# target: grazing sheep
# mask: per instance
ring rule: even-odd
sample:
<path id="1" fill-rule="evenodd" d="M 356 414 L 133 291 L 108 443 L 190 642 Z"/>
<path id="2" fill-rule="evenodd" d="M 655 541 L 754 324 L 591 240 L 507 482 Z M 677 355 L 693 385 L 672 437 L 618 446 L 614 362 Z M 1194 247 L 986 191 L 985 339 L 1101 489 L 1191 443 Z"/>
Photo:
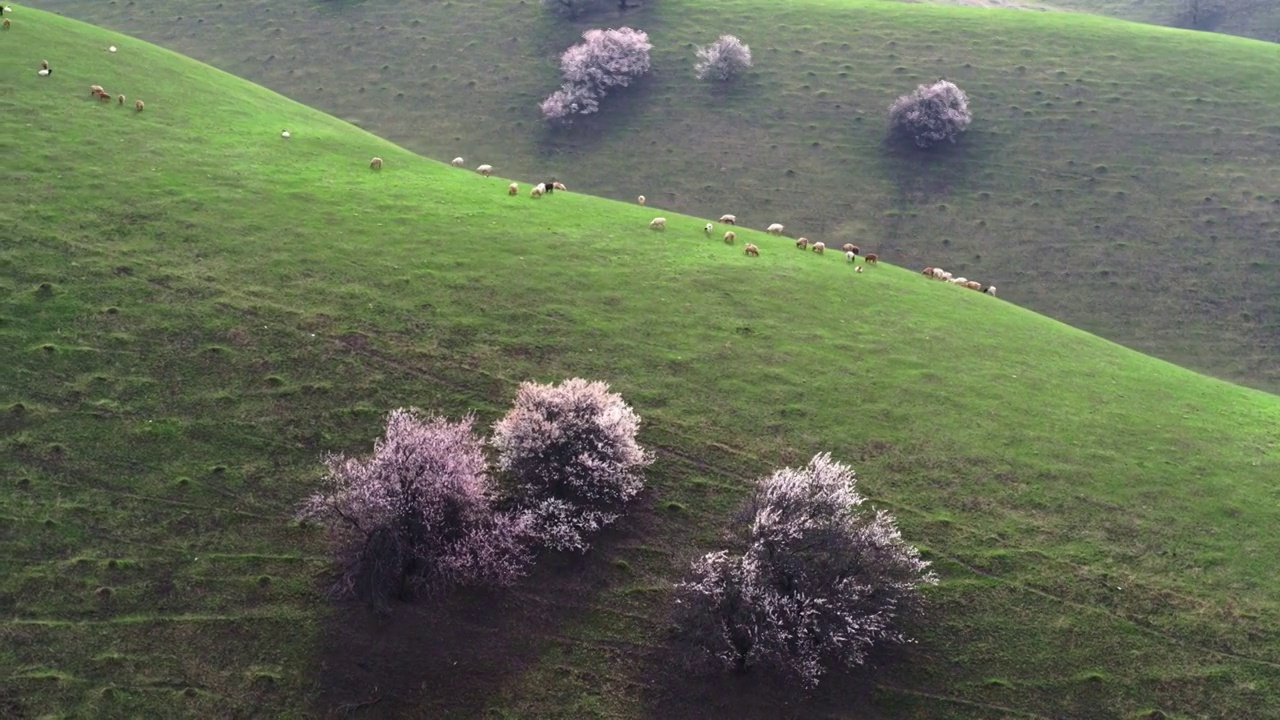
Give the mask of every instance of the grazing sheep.
<path id="1" fill-rule="evenodd" d="M 851 253 L 856 256 L 860 253 L 860 248 L 852 243 L 847 243 L 842 246 L 841 250 L 847 253 Z"/>
<path id="2" fill-rule="evenodd" d="M 874 264 L 878 263 L 878 257 L 876 253 L 868 253 L 865 257 L 865 262 L 868 264 Z"/>
<path id="3" fill-rule="evenodd" d="M 663 217 L 656 217 L 651 221 L 649 225 L 650 229 L 659 230 L 665 230 L 666 224 L 666 219 Z"/>
<path id="4" fill-rule="evenodd" d="M 812 251 L 818 254 L 823 254 L 825 249 L 825 244 L 820 241 L 812 243 Z"/>
<path id="5" fill-rule="evenodd" d="M 704 234 L 709 238 L 714 228 L 713 223 L 708 223 L 704 225 Z"/>
<path id="6" fill-rule="evenodd" d="M 987 287 L 984 293 L 991 296 L 996 296 L 996 286 L 992 285 Z"/>
<path id="7" fill-rule="evenodd" d="M 644 195 L 639 195 L 637 198 L 637 203 L 642 206 L 644 206 L 646 202 L 646 199 Z"/>
<path id="8" fill-rule="evenodd" d="M 750 243 L 744 244 L 744 255 L 759 257 L 759 251 L 757 246 Z"/>
<path id="9" fill-rule="evenodd" d="M 103 86 L 99 85 L 91 85 L 90 90 L 90 96 L 96 96 L 104 92 L 105 92 Z"/>
<path id="10" fill-rule="evenodd" d="M 381 170 L 383 165 L 383 160 L 379 157 L 373 157 L 370 162 L 370 168 L 374 170 Z"/>
<path id="11" fill-rule="evenodd" d="M 982 287 L 981 283 L 974 281 L 970 281 L 965 283 L 965 287 L 972 290 L 981 291 Z"/>
<path id="12" fill-rule="evenodd" d="M 848 262 L 853 263 L 856 259 L 856 254 L 851 251 L 846 251 L 845 256 Z"/>
<path id="13" fill-rule="evenodd" d="M 105 92 L 98 96 L 100 100 L 106 102 L 110 102 L 112 99 L 111 95 Z M 41 71 L 46 73 L 49 71 Z"/>
<path id="14" fill-rule="evenodd" d="M 962 276 L 960 277 L 956 277 L 949 280 L 950 283 L 960 285 L 965 285 L 968 281 L 968 279 Z"/>
<path id="15" fill-rule="evenodd" d="M 114 53 L 118 50 L 115 46 L 111 46 L 108 48 L 109 52 Z"/>
<path id="16" fill-rule="evenodd" d="M 719 218 L 719 222 L 720 222 L 732 225 L 736 225 L 736 216 L 732 214 L 724 214 Z"/>
<path id="17" fill-rule="evenodd" d="M 567 188 L 562 182 L 556 181 L 551 184 L 555 190 L 563 191 L 567 191 Z"/>
<path id="18" fill-rule="evenodd" d="M 140 99 L 135 101 L 135 110 L 139 112 L 143 111 L 144 107 L 144 102 Z"/>
<path id="19" fill-rule="evenodd" d="M 545 192 L 545 185 L 539 183 L 532 188 L 530 194 L 531 198 L 539 198 L 543 196 Z"/>
<path id="20" fill-rule="evenodd" d="M 508 195 L 513 196 L 517 195 L 519 191 L 518 183 L 513 182 L 508 185 Z"/>
<path id="21" fill-rule="evenodd" d="M 934 279 L 940 280 L 944 280 L 944 275 L 948 274 L 943 268 L 937 267 L 932 269 L 932 275 Z"/>
<path id="22" fill-rule="evenodd" d="M 933 277 L 934 269 L 933 267 L 927 267 L 922 270 L 922 274 L 929 277 Z"/>
<path id="23" fill-rule="evenodd" d="M 456 157 L 451 161 L 451 165 L 455 167 L 462 167 L 465 163 L 464 157 Z"/>
<path id="24" fill-rule="evenodd" d="M 802 237 L 795 241 L 796 248 L 803 250 L 807 248 L 808 244 L 808 238 Z"/>
<path id="25" fill-rule="evenodd" d="M 125 102 L 126 98 L 124 94 L 120 94 L 117 96 L 118 104 L 123 106 Z M 284 137 L 288 137 L 287 131 Z"/>
<path id="26" fill-rule="evenodd" d="M 953 276 L 951 272 L 947 271 L 943 271 L 939 279 L 943 281 L 949 281 Z"/>
<path id="27" fill-rule="evenodd" d="M 41 69 L 37 71 L 37 75 L 44 77 L 51 75 L 51 69 L 44 68 L 46 69 Z"/>
<path id="28" fill-rule="evenodd" d="M 43 69 L 51 69 L 47 60 L 42 60 L 40 65 L 42 70 Z"/>
<path id="29" fill-rule="evenodd" d="M 486 177 L 490 177 L 493 169 L 491 165 L 487 164 L 484 164 L 477 167 L 476 172 L 483 175 Z"/>
<path id="30" fill-rule="evenodd" d="M 540 184 L 544 187 L 544 192 L 548 195 L 552 194 L 556 188 L 555 189 L 555 184 L 556 184 L 554 180 L 548 180 Z"/>
<path id="31" fill-rule="evenodd" d="M 726 231 L 723 238 L 726 244 L 733 244 L 736 239 L 736 233 L 732 231 Z"/>
<path id="32" fill-rule="evenodd" d="M 2 26 L 4 30 L 6 30 L 10 29 L 11 23 L 9 19 L 4 17 L 3 21 Z"/>
<path id="33" fill-rule="evenodd" d="M 774 223 L 768 226 L 767 231 L 768 232 L 775 235 L 781 235 L 784 229 L 783 225 L 779 223 Z"/>
<path id="34" fill-rule="evenodd" d="M 862 273 L 863 271 L 863 266 L 859 265 L 855 265 L 855 272 L 858 273 Z"/>
<path id="35" fill-rule="evenodd" d="M 284 139 L 288 139 L 291 137 L 291 133 L 287 130 L 283 130 L 280 136 Z"/>

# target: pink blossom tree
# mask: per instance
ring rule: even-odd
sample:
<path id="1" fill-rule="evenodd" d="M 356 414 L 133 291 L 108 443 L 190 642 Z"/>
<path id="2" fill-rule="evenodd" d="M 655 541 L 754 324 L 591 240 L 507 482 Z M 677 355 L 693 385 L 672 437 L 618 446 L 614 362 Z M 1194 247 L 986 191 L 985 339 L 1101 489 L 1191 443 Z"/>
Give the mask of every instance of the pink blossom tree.
<path id="1" fill-rule="evenodd" d="M 626 27 L 616 29 L 591 29 L 583 33 L 584 42 L 570 47 L 561 55 L 561 69 L 564 85 L 540 104 L 540 108 L 548 120 L 564 123 L 571 122 L 574 116 L 590 114 L 599 111 L 599 101 L 615 88 L 626 87 L 650 70 L 650 51 L 652 46 L 645 32 Z"/>
<path id="2" fill-rule="evenodd" d="M 728 81 L 752 66 L 752 58 L 750 48 L 735 36 L 726 34 L 717 39 L 714 43 L 696 50 L 698 60 L 695 64 L 695 74 L 698 79 L 711 79 L 721 81 Z"/>
<path id="3" fill-rule="evenodd" d="M 889 109 L 889 118 L 892 132 L 909 140 L 919 148 L 928 148 L 944 142 L 954 143 L 958 135 L 966 130 L 972 119 L 966 94 L 953 83 L 941 79 L 929 85 L 920 84 L 913 93 L 898 97 Z"/>
<path id="4" fill-rule="evenodd" d="M 604 382 L 572 378 L 554 386 L 528 382 L 521 384 L 512 410 L 495 424 L 492 441 L 499 454 L 498 467 L 509 474 L 514 482 L 516 503 L 528 514 L 531 531 L 545 547 L 583 552 L 589 547 L 588 536 L 616 520 L 623 507 L 643 489 L 643 470 L 655 459 L 636 440 L 641 418 Z"/>
<path id="5" fill-rule="evenodd" d="M 471 416 L 455 423 L 440 417 L 419 418 L 416 410 L 398 409 L 388 414 L 384 436 L 375 442 L 372 455 L 363 459 L 329 454 L 324 460 L 327 470 L 323 488 L 306 501 L 298 517 L 326 524 L 342 571 L 335 592 L 368 600 L 385 612 L 389 598 L 404 600 L 459 584 L 506 585 L 521 577 L 532 557 L 524 542 L 529 531 L 529 517 L 495 512 L 483 441 L 474 434 Z"/>
<path id="6" fill-rule="evenodd" d="M 908 642 L 897 622 L 903 614 L 919 608 L 919 587 L 937 582 L 917 550 L 902 539 L 892 515 L 862 510 L 864 498 L 855 491 L 854 471 L 821 453 L 802 469 L 785 468 L 762 480 L 733 529 L 746 549 L 740 556 L 724 551 L 707 554 L 692 563 L 692 578 L 676 586 L 681 628 L 700 653 L 740 672 L 759 665 L 781 671 L 811 689 L 832 665 L 855 666 L 864 662 L 869 651 L 878 644 Z"/>

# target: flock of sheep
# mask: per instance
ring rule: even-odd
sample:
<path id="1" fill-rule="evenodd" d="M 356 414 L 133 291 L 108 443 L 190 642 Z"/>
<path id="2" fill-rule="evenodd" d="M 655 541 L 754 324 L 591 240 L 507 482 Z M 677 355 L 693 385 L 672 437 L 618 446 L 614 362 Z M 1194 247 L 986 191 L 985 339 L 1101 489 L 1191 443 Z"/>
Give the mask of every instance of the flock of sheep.
<path id="1" fill-rule="evenodd" d="M 992 285 L 985 286 L 981 283 L 962 277 L 956 277 L 941 268 L 927 267 L 921 273 L 927 277 L 945 281 L 992 296 L 996 296 L 996 287 Z M 568 190 L 563 183 L 552 180 L 536 184 L 530 191 L 531 198 L 539 198 L 556 190 Z M 811 241 L 806 237 L 799 237 L 794 244 L 800 250 L 811 249 L 814 253 L 823 254 L 827 246 L 821 241 Z M 861 273 L 864 267 L 855 263 L 861 251 L 857 245 L 846 243 L 841 248 L 847 261 L 854 264 L 856 272 Z M 666 217 L 654 217 L 649 224 L 650 230 L 665 231 L 667 222 Z M 779 223 L 772 223 L 765 229 L 770 235 L 781 236 L 786 227 Z M 748 242 L 744 246 L 744 255 L 759 257 L 760 251 L 757 245 Z M 491 176 L 493 168 L 488 163 L 476 167 L 476 172 L 487 177 Z M 721 223 L 736 226 L 737 218 L 732 214 L 724 214 L 718 219 Z M 727 245 L 736 243 L 736 233 L 731 230 L 725 232 L 722 239 Z M 873 265 L 878 263 L 878 255 L 872 252 L 865 255 L 864 264 Z M 519 194 L 519 183 L 511 182 L 507 187 L 508 196 Z M 714 224 L 708 221 L 703 228 L 704 235 L 710 237 L 715 230 Z M 382 158 L 374 157 L 369 164 L 372 169 L 381 170 Z M 456 157 L 450 162 L 453 167 L 462 167 L 465 163 L 464 157 Z M 647 202 L 645 195 L 638 195 L 637 201 L 643 207 Z M 287 131 L 283 135 L 289 137 Z"/>

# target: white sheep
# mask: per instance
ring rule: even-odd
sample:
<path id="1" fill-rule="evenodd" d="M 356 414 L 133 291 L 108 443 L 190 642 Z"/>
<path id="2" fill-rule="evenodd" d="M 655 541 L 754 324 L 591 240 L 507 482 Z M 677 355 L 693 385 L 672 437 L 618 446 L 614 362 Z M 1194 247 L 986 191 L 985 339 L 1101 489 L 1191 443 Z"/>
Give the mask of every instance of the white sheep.
<path id="1" fill-rule="evenodd" d="M 291 137 L 291 133 L 287 130 L 283 130 L 281 134 L 281 137 L 285 139 L 289 139 Z"/>
<path id="2" fill-rule="evenodd" d="M 823 254 L 825 249 L 825 245 L 821 240 L 816 242 L 812 243 L 812 251 L 819 254 Z"/>
<path id="3" fill-rule="evenodd" d="M 963 285 L 967 283 L 968 279 L 962 276 L 960 277 L 955 277 L 948 280 L 953 284 L 959 285 Z"/>
<path id="4" fill-rule="evenodd" d="M 987 287 L 984 293 L 994 297 L 996 294 L 996 286 L 992 285 Z"/>
<path id="5" fill-rule="evenodd" d="M 709 237 L 713 231 L 714 227 L 712 223 L 706 223 L 704 226 L 704 234 Z"/>
<path id="6" fill-rule="evenodd" d="M 652 220 L 649 225 L 650 229 L 659 230 L 665 230 L 666 224 L 666 219 L 663 217 L 657 217 Z"/>
<path id="7" fill-rule="evenodd" d="M 723 237 L 724 242 L 727 244 L 733 244 L 736 240 L 736 233 L 732 231 L 726 231 Z"/>
<path id="8" fill-rule="evenodd" d="M 511 196 L 517 195 L 519 191 L 518 183 L 513 182 L 508 185 L 508 195 Z"/>
<path id="9" fill-rule="evenodd" d="M 944 281 L 949 281 L 953 276 L 951 272 L 947 271 L 943 271 L 943 272 L 939 278 Z"/>
<path id="10" fill-rule="evenodd" d="M 768 226 L 767 231 L 768 232 L 775 235 L 781 235 L 784 229 L 784 225 L 778 223 L 774 223 Z"/>
<path id="11" fill-rule="evenodd" d="M 543 196 L 546 190 L 545 183 L 539 183 L 532 188 L 530 195 L 533 198 L 539 198 Z"/>
<path id="12" fill-rule="evenodd" d="M 561 182 L 557 181 L 553 181 L 552 186 L 553 189 L 559 191 L 567 191 L 567 187 Z"/>
<path id="13" fill-rule="evenodd" d="M 863 271 L 863 266 L 859 265 L 855 265 L 855 272 L 858 273 L 862 273 Z"/>
<path id="14" fill-rule="evenodd" d="M 465 163 L 464 158 L 459 156 L 454 158 L 451 162 L 451 165 L 455 167 L 462 167 Z"/>
<path id="15" fill-rule="evenodd" d="M 854 252 L 850 251 L 846 251 L 845 256 L 848 262 L 855 262 L 856 256 Z M 858 269 L 860 270 L 861 265 Z"/>
<path id="16" fill-rule="evenodd" d="M 117 48 L 115 46 L 111 46 L 107 49 L 113 53 L 117 52 Z"/>
<path id="17" fill-rule="evenodd" d="M 643 195 L 639 195 L 637 198 L 637 203 L 642 206 L 644 206 L 646 202 L 646 197 Z"/>
<path id="18" fill-rule="evenodd" d="M 736 216 L 732 214 L 723 214 L 719 219 L 720 222 L 733 225 L 736 225 Z"/>
<path id="19" fill-rule="evenodd" d="M 370 162 L 370 168 L 374 170 L 381 170 L 383 165 L 383 160 L 379 157 L 373 157 Z"/>
<path id="20" fill-rule="evenodd" d="M 931 276 L 935 279 L 942 280 L 946 272 L 943 268 L 939 267 L 931 268 Z"/>
<path id="21" fill-rule="evenodd" d="M 477 167 L 476 172 L 485 176 L 488 177 L 491 175 L 493 169 L 491 165 L 487 164 L 484 164 Z"/>
<path id="22" fill-rule="evenodd" d="M 47 68 L 42 68 L 36 72 L 38 75 L 43 77 L 51 74 L 51 69 Z M 8 23 L 8 19 L 5 19 L 5 23 Z"/>

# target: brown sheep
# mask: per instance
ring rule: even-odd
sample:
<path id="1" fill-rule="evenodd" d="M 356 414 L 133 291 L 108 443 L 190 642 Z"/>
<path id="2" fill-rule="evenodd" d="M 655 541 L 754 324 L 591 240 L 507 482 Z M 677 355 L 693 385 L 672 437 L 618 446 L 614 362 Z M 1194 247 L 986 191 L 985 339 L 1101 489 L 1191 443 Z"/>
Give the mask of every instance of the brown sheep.
<path id="1" fill-rule="evenodd" d="M 3 29 L 7 30 L 10 29 L 11 23 L 9 19 L 8 18 L 4 18 L 2 23 Z"/>
<path id="2" fill-rule="evenodd" d="M 759 250 L 757 246 L 750 243 L 744 245 L 744 255 L 759 257 Z"/>
<path id="3" fill-rule="evenodd" d="M 733 244 L 736 239 L 736 233 L 732 231 L 726 231 L 723 238 L 726 244 Z"/>
<path id="4" fill-rule="evenodd" d="M 119 94 L 117 98 L 118 102 L 119 105 L 123 106 L 125 102 L 126 98 L 124 94 Z"/>
<path id="5" fill-rule="evenodd" d="M 812 243 L 812 251 L 818 254 L 823 254 L 825 248 L 825 244 L 820 241 Z"/>
<path id="6" fill-rule="evenodd" d="M 135 110 L 139 112 L 143 111 L 144 107 L 144 104 L 142 100 L 135 100 Z"/>
<path id="7" fill-rule="evenodd" d="M 47 60 L 42 60 L 41 63 L 41 69 L 47 70 L 50 68 L 49 64 Z"/>
<path id="8" fill-rule="evenodd" d="M 383 165 L 383 160 L 379 157 L 373 157 L 370 162 L 370 168 L 374 170 L 381 170 Z"/>
<path id="9" fill-rule="evenodd" d="M 865 257 L 865 262 L 868 264 L 874 264 L 878 262 L 878 257 L 876 253 L 868 253 Z"/>
<path id="10" fill-rule="evenodd" d="M 518 183 L 512 182 L 508 187 L 508 195 L 513 196 L 517 195 L 519 191 Z"/>
<path id="11" fill-rule="evenodd" d="M 100 100 L 107 102 L 111 102 L 112 98 L 109 93 L 103 92 L 98 96 Z"/>
<path id="12" fill-rule="evenodd" d="M 802 237 L 795 241 L 796 248 L 803 250 L 808 247 L 808 238 Z"/>
<path id="13" fill-rule="evenodd" d="M 563 183 L 555 180 L 552 184 L 553 190 L 565 191 L 568 189 Z"/>
<path id="14" fill-rule="evenodd" d="M 970 281 L 965 283 L 965 287 L 969 289 L 974 290 L 981 292 L 982 290 L 982 286 L 980 282 L 974 281 Z"/>
<path id="15" fill-rule="evenodd" d="M 857 255 L 860 253 L 860 248 L 852 243 L 846 243 L 841 248 L 842 252 L 851 252 Z"/>

